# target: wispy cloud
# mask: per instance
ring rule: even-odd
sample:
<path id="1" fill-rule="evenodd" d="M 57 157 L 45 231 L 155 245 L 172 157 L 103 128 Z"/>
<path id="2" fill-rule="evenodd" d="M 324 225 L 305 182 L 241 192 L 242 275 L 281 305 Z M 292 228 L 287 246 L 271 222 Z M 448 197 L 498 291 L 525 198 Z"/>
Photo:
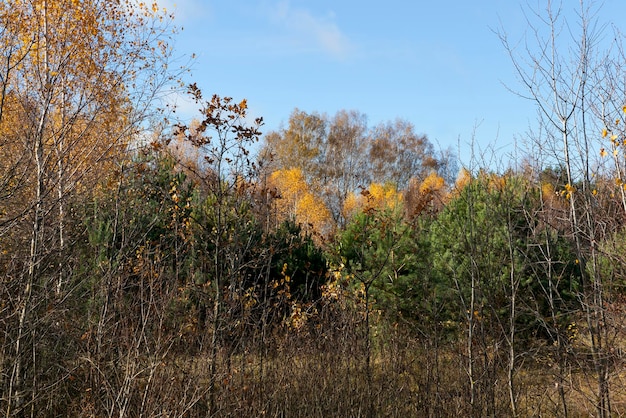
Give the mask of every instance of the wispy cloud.
<path id="1" fill-rule="evenodd" d="M 282 26 L 288 30 L 292 39 L 304 44 L 304 46 L 317 48 L 337 58 L 343 59 L 350 53 L 353 47 L 349 39 L 339 28 L 335 21 L 335 16 L 333 12 L 326 13 L 326 16 L 317 16 L 305 9 L 292 7 L 289 0 L 283 0 L 278 3 L 271 9 L 270 16 L 274 23 Z"/>
<path id="2" fill-rule="evenodd" d="M 177 22 L 180 23 L 193 19 L 205 18 L 211 15 L 211 9 L 208 1 L 198 0 L 151 0 L 156 2 L 160 8 L 165 9 L 169 12 L 174 13 Z"/>

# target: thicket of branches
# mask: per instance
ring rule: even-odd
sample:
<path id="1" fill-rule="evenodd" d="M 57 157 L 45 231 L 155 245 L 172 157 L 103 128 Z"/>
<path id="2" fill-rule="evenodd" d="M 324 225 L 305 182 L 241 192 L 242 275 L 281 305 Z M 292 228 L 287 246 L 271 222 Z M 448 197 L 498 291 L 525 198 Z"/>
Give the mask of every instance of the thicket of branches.
<path id="1" fill-rule="evenodd" d="M 342 110 L 333 116 L 294 110 L 285 128 L 262 135 L 263 120 L 249 121 L 247 101 L 213 95 L 207 98 L 195 84 L 187 89 L 200 110 L 196 121 L 170 123 L 158 109 L 165 87 L 177 84 L 169 69 L 171 19 L 155 5 L 92 0 L 83 2 L 37 0 L 0 3 L 0 185 L 0 414 L 7 417 L 46 416 L 343 416 L 615 416 L 625 412 L 624 370 L 626 265 L 624 258 L 625 183 L 623 49 L 615 43 L 604 54 L 593 11 L 582 4 L 576 22 L 565 22 L 554 4 L 528 15 L 531 36 L 519 48 L 503 32 L 499 35 L 525 89 L 518 93 L 535 102 L 541 116 L 524 162 L 501 170 L 475 162 L 458 171 L 452 151 L 439 151 L 407 121 L 399 120 L 368 127 L 363 113 Z"/>

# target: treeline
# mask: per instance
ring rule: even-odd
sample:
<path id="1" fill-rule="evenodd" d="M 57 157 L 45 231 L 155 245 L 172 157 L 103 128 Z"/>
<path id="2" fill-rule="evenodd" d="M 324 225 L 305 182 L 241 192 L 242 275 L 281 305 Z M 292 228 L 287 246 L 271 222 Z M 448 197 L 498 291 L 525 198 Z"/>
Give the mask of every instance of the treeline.
<path id="1" fill-rule="evenodd" d="M 541 114 L 539 134 L 521 163 L 500 170 L 482 163 L 458 169 L 451 150 L 439 151 L 407 121 L 399 120 L 368 126 L 365 114 L 343 110 L 332 116 L 294 110 L 283 128 L 262 135 L 263 121 L 248 119 L 248 102 L 214 95 L 206 98 L 194 83 L 187 91 L 199 108 L 198 120 L 174 123 L 159 99 L 179 78 L 171 70 L 171 18 L 155 4 L 93 0 L 85 1 L 0 1 L 0 147 L 0 408 L 2 416 L 308 416 L 613 416 L 624 412 L 624 220 L 626 205 L 624 178 L 624 111 L 620 90 L 621 48 L 602 56 L 583 41 L 574 61 L 549 42 L 535 58 L 529 74 L 504 35 L 500 35 Z M 582 39 L 594 39 L 587 9 L 580 11 Z M 558 37 L 558 20 L 548 20 L 548 32 Z"/>

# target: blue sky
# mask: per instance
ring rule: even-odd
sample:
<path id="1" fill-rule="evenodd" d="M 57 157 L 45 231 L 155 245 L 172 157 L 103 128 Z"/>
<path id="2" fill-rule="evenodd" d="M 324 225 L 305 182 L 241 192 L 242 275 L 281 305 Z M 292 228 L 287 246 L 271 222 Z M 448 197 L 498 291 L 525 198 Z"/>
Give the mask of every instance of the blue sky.
<path id="1" fill-rule="evenodd" d="M 494 31 L 503 27 L 513 41 L 521 40 L 527 27 L 521 2 L 514 0 L 382 1 L 270 0 L 213 1 L 209 0 L 159 0 L 160 5 L 175 12 L 177 25 L 183 27 L 175 46 L 178 55 L 197 54 L 192 66 L 192 78 L 207 96 L 214 93 L 239 99 L 246 98 L 254 116 L 262 116 L 265 121 L 264 131 L 274 130 L 286 123 L 293 108 L 332 115 L 340 109 L 354 109 L 367 114 L 369 126 L 397 118 L 405 119 L 413 123 L 418 133 L 426 134 L 436 146 L 453 148 L 465 163 L 469 158 L 469 144 L 474 137 L 477 151 L 492 145 L 500 155 L 512 151 L 514 141 L 519 142 L 536 119 L 534 106 L 506 89 L 519 89 L 512 64 Z M 612 16 L 626 16 L 626 3 L 621 0 L 605 0 L 599 17 L 602 22 Z M 563 8 L 573 15 L 579 0 L 563 0 Z M 529 0 L 530 6 L 545 5 L 547 0 Z M 190 110 L 183 104 L 181 110 L 184 115 Z"/>

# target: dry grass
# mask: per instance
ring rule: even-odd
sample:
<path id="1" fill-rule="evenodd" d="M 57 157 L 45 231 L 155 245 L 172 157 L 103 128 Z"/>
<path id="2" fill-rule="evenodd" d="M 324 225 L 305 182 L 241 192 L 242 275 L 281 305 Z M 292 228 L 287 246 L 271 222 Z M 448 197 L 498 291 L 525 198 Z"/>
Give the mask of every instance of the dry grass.
<path id="1" fill-rule="evenodd" d="M 511 416 L 506 367 L 506 346 L 491 342 L 476 345 L 475 378 L 475 401 L 471 403 L 465 341 L 462 336 L 441 336 L 439 340 L 415 337 L 415 330 L 389 323 L 379 317 L 373 327 L 371 373 L 371 385 L 367 368 L 365 336 L 360 315 L 338 317 L 331 317 L 299 330 L 284 328 L 264 337 L 255 336 L 240 343 L 235 350 L 220 349 L 212 406 L 210 392 L 210 351 L 207 347 L 185 353 L 172 351 L 163 361 L 149 368 L 145 362 L 129 369 L 117 368 L 122 379 L 127 370 L 145 369 L 151 371 L 137 376 L 129 385 L 127 410 L 124 416 L 219 417 L 492 417 Z M 584 354 L 588 349 L 586 339 L 580 338 L 559 364 L 556 346 L 537 344 L 518 352 L 520 359 L 514 379 L 518 414 L 522 417 L 551 417 L 564 416 L 561 387 L 570 417 L 593 416 L 597 381 L 591 360 Z M 106 411 L 118 411 L 108 395 L 86 392 L 76 380 L 75 406 L 71 408 L 75 416 L 105 416 Z M 624 361 L 616 355 L 612 357 L 610 381 L 612 409 L 615 416 L 626 414 L 626 370 Z M 107 384 L 115 384 L 111 378 Z"/>
<path id="2" fill-rule="evenodd" d="M 477 395 L 472 406 L 469 396 L 469 381 L 465 368 L 464 345 L 457 343 L 442 343 L 438 346 L 431 341 L 419 340 L 402 331 L 387 329 L 385 333 L 381 332 L 374 344 L 372 363 L 372 385 L 368 385 L 364 346 L 359 334 L 343 334 L 341 339 L 318 341 L 319 335 L 293 333 L 284 337 L 269 355 L 250 354 L 238 355 L 231 360 L 231 371 L 223 370 L 224 383 L 219 389 L 220 408 L 217 416 L 320 417 L 368 417 L 511 416 L 505 367 L 498 362 L 499 353 L 483 357 L 477 363 Z M 580 359 L 568 358 L 564 368 L 554 362 L 550 346 L 530 352 L 515 376 L 518 414 L 525 417 L 564 416 L 558 385 L 562 385 L 570 417 L 593 416 L 596 379 L 591 367 Z M 626 412 L 626 389 L 623 384 L 626 374 L 623 361 L 615 362 L 610 380 L 613 411 L 617 417 Z"/>

